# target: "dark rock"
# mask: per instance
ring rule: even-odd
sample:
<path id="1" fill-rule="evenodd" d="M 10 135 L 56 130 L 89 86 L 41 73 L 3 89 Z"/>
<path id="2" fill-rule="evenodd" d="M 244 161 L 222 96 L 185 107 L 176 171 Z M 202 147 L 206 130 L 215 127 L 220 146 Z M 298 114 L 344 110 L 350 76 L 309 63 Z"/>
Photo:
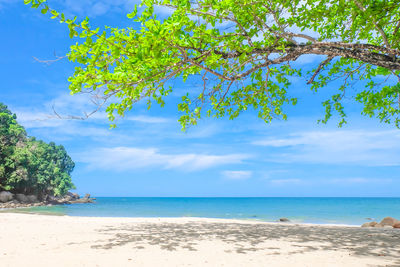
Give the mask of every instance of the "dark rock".
<path id="1" fill-rule="evenodd" d="M 43 194 L 39 195 L 39 197 L 40 201 L 45 202 L 48 200 L 48 194 Z"/>
<path id="2" fill-rule="evenodd" d="M 82 198 L 81 198 L 74 200 L 69 201 L 70 204 L 87 203 L 94 203 L 95 198 L 91 198 L 90 195 L 91 194 L 84 194 L 86 195 Z"/>
<path id="3" fill-rule="evenodd" d="M 60 204 L 64 204 L 63 199 L 62 197 L 55 196 L 49 195 L 47 198 L 47 203 L 56 205 Z"/>
<path id="4" fill-rule="evenodd" d="M 4 202 L 3 203 L 11 201 L 13 198 L 13 194 L 7 191 L 3 191 L 1 192 L 0 193 L 0 202 Z"/>
<path id="5" fill-rule="evenodd" d="M 87 193 L 88 197 L 82 198 L 81 202 L 80 200 L 80 196 L 78 194 L 69 192 L 64 196 L 62 197 L 57 201 L 61 204 L 81 203 L 87 203 L 90 198 L 90 195 L 88 194 Z"/>
<path id="6" fill-rule="evenodd" d="M 291 221 L 287 218 L 280 218 L 279 221 L 282 222 L 289 222 Z"/>
<path id="7" fill-rule="evenodd" d="M 399 221 L 396 219 L 391 217 L 387 217 L 383 219 L 379 224 L 383 226 L 389 226 L 394 227 L 392 226 L 398 223 L 400 223 L 400 221 Z"/>
<path id="8" fill-rule="evenodd" d="M 75 199 L 71 196 L 67 195 L 64 196 L 64 197 L 59 200 L 59 202 L 65 203 L 70 201 Z"/>
<path id="9" fill-rule="evenodd" d="M 83 198 L 80 198 L 78 194 L 69 192 L 65 195 L 60 197 L 45 194 L 41 194 L 38 196 L 34 195 L 30 195 L 18 194 L 14 195 L 9 192 L 3 191 L 1 195 L 3 195 L 5 199 L 10 199 L 9 195 L 14 196 L 14 198 L 11 198 L 11 201 L 4 202 L 4 203 L 0 201 L 0 209 L 5 208 L 5 209 L 12 208 L 30 207 L 39 206 L 49 206 L 66 204 L 85 203 L 94 203 L 95 198 L 91 198 L 90 194 L 86 194 Z"/>
<path id="10" fill-rule="evenodd" d="M 17 200 L 22 203 L 28 203 L 29 201 L 29 200 L 26 195 L 22 194 L 16 194 L 15 196 L 16 200 Z"/>
<path id="11" fill-rule="evenodd" d="M 52 202 L 58 201 L 60 199 L 58 197 L 50 195 L 47 196 L 47 201 Z"/>
<path id="12" fill-rule="evenodd" d="M 36 195 L 28 195 L 26 196 L 27 198 L 29 203 L 34 203 L 38 202 L 38 199 Z"/>
<path id="13" fill-rule="evenodd" d="M 80 198 L 79 194 L 75 193 L 74 193 L 69 192 L 65 195 L 68 196 L 75 200 L 75 199 L 79 199 Z"/>

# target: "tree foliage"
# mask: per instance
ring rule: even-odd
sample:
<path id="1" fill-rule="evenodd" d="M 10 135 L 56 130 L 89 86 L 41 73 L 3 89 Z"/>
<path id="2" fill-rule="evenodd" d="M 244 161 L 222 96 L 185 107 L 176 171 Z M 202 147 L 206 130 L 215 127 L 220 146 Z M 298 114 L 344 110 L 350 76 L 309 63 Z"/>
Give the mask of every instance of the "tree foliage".
<path id="1" fill-rule="evenodd" d="M 56 145 L 52 142 L 48 144 L 32 137 L 28 137 L 24 128 L 16 122 L 16 115 L 11 113 L 4 104 L 0 103 L 0 188 L 11 191 L 15 193 L 20 193 L 40 195 L 45 195 L 50 194 L 58 196 L 65 195 L 69 189 L 74 188 L 70 175 L 74 168 L 74 163 L 68 155 L 64 147 Z"/>
<path id="2" fill-rule="evenodd" d="M 185 114 L 179 119 L 182 125 L 194 124 L 203 115 L 235 118 L 243 111 L 253 108 L 257 110 L 259 117 L 268 122 L 275 118 L 286 118 L 285 105 L 298 103 L 288 92 L 292 76 L 306 76 L 312 90 L 318 91 L 332 81 L 340 80 L 341 84 L 323 104 L 327 110 L 322 122 L 326 122 L 335 110 L 342 118 L 341 124 L 345 122 L 346 115 L 342 103 L 345 98 L 363 104 L 362 113 L 388 123 L 394 122 L 399 128 L 400 58 L 400 6 L 397 0 L 263 0 L 145 0 L 127 16 L 140 26 L 132 28 L 117 28 L 91 29 L 88 18 L 78 23 L 76 19 L 66 19 L 63 14 L 51 9 L 44 0 L 24 0 L 34 8 L 42 8 L 42 13 L 50 12 L 53 17 L 68 25 L 71 37 L 80 37 L 80 42 L 72 46 L 68 56 L 70 61 L 77 63 L 74 74 L 69 78 L 70 90 L 74 93 L 85 91 L 101 91 L 105 100 L 112 100 L 107 109 L 111 121 L 116 113 L 122 116 L 135 103 L 144 99 L 150 104 L 155 101 L 163 106 L 165 97 L 174 89 L 168 86 L 170 80 L 179 79 L 186 80 L 196 76 L 203 83 L 196 96 L 186 94 L 177 108 Z M 321 61 L 312 72 L 306 73 L 296 66 L 296 60 L 303 55 L 321 55 Z M 172 9 L 171 15 L 160 20 L 154 10 L 158 5 Z M 353 86 L 355 91 L 345 90 Z"/>

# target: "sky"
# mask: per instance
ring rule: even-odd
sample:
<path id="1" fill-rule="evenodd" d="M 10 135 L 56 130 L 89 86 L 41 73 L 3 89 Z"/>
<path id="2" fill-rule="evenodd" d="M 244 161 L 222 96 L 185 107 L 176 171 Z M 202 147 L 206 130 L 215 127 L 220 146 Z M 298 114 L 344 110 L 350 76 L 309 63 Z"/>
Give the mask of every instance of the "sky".
<path id="1" fill-rule="evenodd" d="M 321 103 L 324 97 L 335 85 L 328 85 L 321 94 L 312 93 L 305 79 L 293 79 L 289 92 L 300 99 L 296 107 L 287 107 L 289 119 L 268 124 L 257 118 L 256 111 L 247 111 L 234 120 L 206 118 L 183 133 L 177 121 L 180 115 L 177 109 L 180 97 L 188 91 L 197 89 L 193 85 L 177 82 L 171 95 L 166 98 L 165 108 L 154 106 L 148 111 L 145 103 L 139 103 L 123 118 L 117 120 L 117 129 L 111 129 L 104 113 L 100 111 L 87 120 L 66 120 L 55 118 L 53 109 L 63 116 L 80 116 L 92 110 L 93 106 L 86 95 L 69 95 L 67 78 L 73 73 L 74 65 L 64 58 L 48 65 L 35 59 L 50 60 L 64 55 L 77 40 L 69 38 L 66 26 L 23 5 L 23 0 L 0 0 L 0 78 L 0 101 L 7 105 L 18 116 L 18 122 L 26 128 L 29 135 L 48 142 L 53 141 L 64 146 L 77 165 L 71 176 L 79 194 L 89 193 L 95 196 L 170 197 L 360 197 L 365 196 L 388 197 L 400 197 L 400 131 L 393 125 L 386 125 L 360 115 L 361 107 L 354 104 L 348 104 L 349 123 L 341 128 L 337 127 L 338 119 L 334 118 L 325 125 L 316 123 L 325 114 Z M 69 15 L 76 15 L 80 18 L 90 17 L 92 26 L 135 27 L 134 22 L 126 18 L 126 14 L 132 11 L 135 1 L 123 0 L 106 1 L 84 0 L 53 0 L 49 3 Z M 299 58 L 296 64 L 311 67 L 319 63 L 317 57 L 307 56 Z M 165 15 L 168 11 L 161 9 L 157 11 Z"/>

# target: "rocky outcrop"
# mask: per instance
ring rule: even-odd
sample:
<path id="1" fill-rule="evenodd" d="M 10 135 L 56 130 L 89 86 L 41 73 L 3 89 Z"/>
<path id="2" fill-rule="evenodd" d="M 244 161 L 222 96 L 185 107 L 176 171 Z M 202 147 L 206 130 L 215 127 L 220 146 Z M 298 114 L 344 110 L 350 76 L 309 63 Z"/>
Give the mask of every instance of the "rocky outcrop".
<path id="1" fill-rule="evenodd" d="M 375 227 L 378 223 L 374 221 L 372 222 L 368 222 L 363 224 L 361 227 Z"/>
<path id="2" fill-rule="evenodd" d="M 360 227 L 366 227 L 383 228 L 400 228 L 400 221 L 394 218 L 390 217 L 385 217 L 380 223 L 374 222 L 369 222 L 365 223 Z"/>
<path id="3" fill-rule="evenodd" d="M 16 200 L 22 203 L 29 203 L 29 200 L 26 195 L 22 194 L 16 194 L 15 197 Z"/>
<path id="4" fill-rule="evenodd" d="M 291 221 L 287 218 L 280 218 L 279 221 L 282 222 L 289 222 Z"/>
<path id="5" fill-rule="evenodd" d="M 0 209 L 5 208 L 13 208 L 26 207 L 39 206 L 60 205 L 64 204 L 87 203 L 93 203 L 95 199 L 90 197 L 90 194 L 86 194 L 82 199 L 78 194 L 74 193 L 68 192 L 65 196 L 59 197 L 48 195 L 40 195 L 42 196 L 19 194 L 15 194 L 15 195 L 10 192 L 6 191 L 2 191 L 0 194 Z"/>
<path id="6" fill-rule="evenodd" d="M 84 203 L 93 203 L 94 201 L 94 199 L 90 197 L 90 194 L 84 194 L 86 195 L 82 198 L 77 199 L 75 200 L 71 200 L 70 202 L 71 204 Z"/>
<path id="7" fill-rule="evenodd" d="M 383 226 L 392 226 L 392 228 L 395 224 L 400 223 L 400 221 L 394 218 L 390 217 L 385 217 L 379 224 Z"/>
<path id="8" fill-rule="evenodd" d="M 64 196 L 60 197 L 49 196 L 48 199 L 52 204 L 68 204 L 87 203 L 93 203 L 94 201 L 94 199 L 90 197 L 90 194 L 86 194 L 82 199 L 78 194 L 71 193 L 69 193 Z"/>
<path id="9" fill-rule="evenodd" d="M 65 195 L 71 197 L 73 199 L 79 199 L 80 198 L 79 194 L 75 193 L 69 192 Z"/>
<path id="10" fill-rule="evenodd" d="M 7 191 L 3 191 L 1 192 L 0 193 L 0 202 L 4 203 L 7 202 L 11 201 L 13 198 L 13 194 Z"/>
<path id="11" fill-rule="evenodd" d="M 37 203 L 38 201 L 38 197 L 35 195 L 27 195 L 26 197 L 28 201 L 28 203 Z"/>

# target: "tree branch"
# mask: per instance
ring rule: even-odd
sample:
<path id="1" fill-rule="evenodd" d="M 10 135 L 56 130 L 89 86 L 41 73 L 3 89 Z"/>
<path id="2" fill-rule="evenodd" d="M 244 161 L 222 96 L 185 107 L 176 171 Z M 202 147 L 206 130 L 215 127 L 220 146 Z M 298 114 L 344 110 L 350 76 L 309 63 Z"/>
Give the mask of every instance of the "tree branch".
<path id="1" fill-rule="evenodd" d="M 375 27 L 381 36 L 386 46 L 386 47 L 390 48 L 390 44 L 389 43 L 386 35 L 382 28 L 378 25 L 374 18 L 372 18 L 372 21 Z M 365 7 L 357 0 L 353 0 L 354 2 L 358 7 L 361 11 L 365 12 L 367 11 Z"/>
<path id="2" fill-rule="evenodd" d="M 319 65 L 318 67 L 315 71 L 313 75 L 307 83 L 307 84 L 311 84 L 314 80 L 315 78 L 324 66 L 330 62 L 333 58 L 333 56 L 330 56 L 320 64 Z"/>

